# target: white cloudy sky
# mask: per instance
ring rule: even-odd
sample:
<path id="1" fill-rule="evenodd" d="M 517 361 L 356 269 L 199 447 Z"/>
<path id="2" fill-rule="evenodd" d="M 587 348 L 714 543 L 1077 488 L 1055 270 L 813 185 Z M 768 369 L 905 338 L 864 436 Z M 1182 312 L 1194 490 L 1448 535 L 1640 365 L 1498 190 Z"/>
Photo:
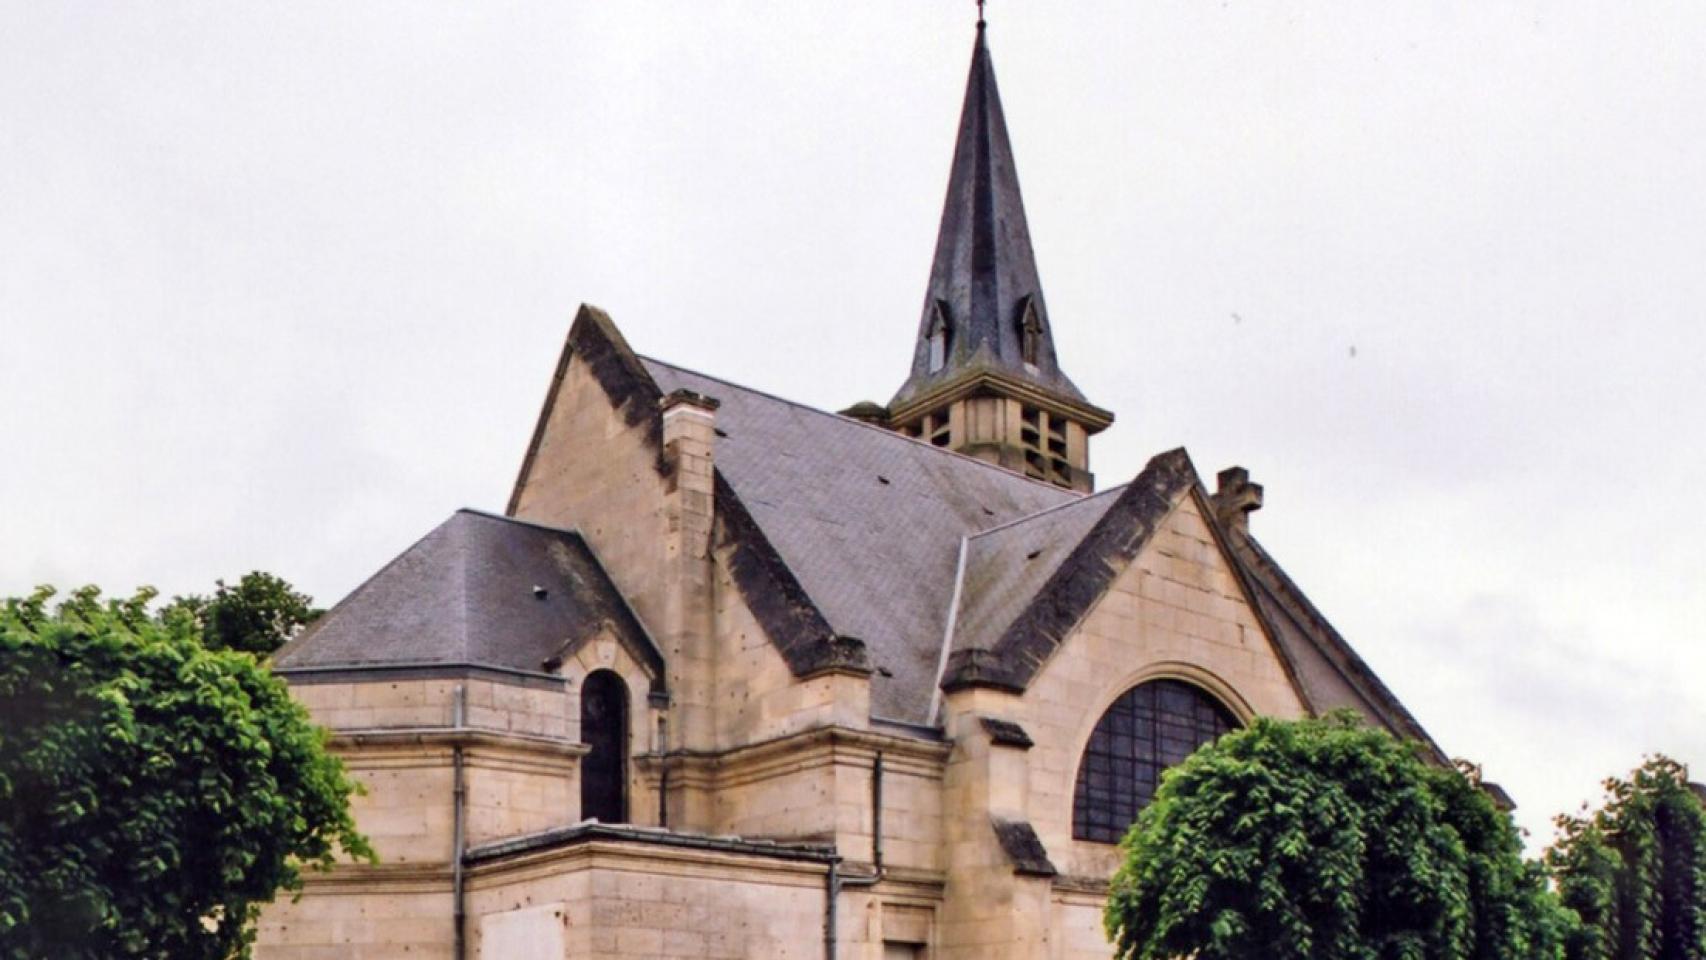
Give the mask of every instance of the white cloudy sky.
<path id="1" fill-rule="evenodd" d="M 192 591 L 253 568 L 277 571 L 329 603 L 459 505 L 501 509 L 573 310 L 584 299 L 609 309 L 637 349 L 825 407 L 887 397 L 903 376 L 926 277 L 972 33 L 970 2 L 19 3 L 0 5 L 0 594 L 45 582 Z M 1706 8 L 1697 3 L 992 2 L 991 37 L 1062 360 L 1085 392 L 1120 416 L 1093 454 L 1105 484 L 1132 476 L 1152 453 L 1185 443 L 1204 474 L 1240 462 L 1268 487 L 1255 531 L 1451 752 L 1484 761 L 1535 830 L 1653 749 L 1706 765 L 1699 681 L 1706 673 L 1700 372 L 1706 364 Z"/>

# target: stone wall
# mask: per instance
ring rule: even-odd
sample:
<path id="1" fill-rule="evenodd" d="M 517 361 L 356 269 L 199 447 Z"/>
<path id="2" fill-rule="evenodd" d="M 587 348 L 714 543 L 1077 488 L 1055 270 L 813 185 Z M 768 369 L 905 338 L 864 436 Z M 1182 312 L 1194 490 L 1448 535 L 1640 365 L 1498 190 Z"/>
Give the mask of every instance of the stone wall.
<path id="1" fill-rule="evenodd" d="M 1306 710 L 1205 520 L 1196 494 L 1186 493 L 1144 551 L 1129 566 L 1045 666 L 1025 694 L 1025 727 L 1037 744 L 1029 753 L 1028 817 L 1060 870 L 1072 875 L 1106 878 L 1118 866 L 1118 850 L 1112 845 L 1071 839 L 1071 812 L 1079 758 L 1100 715 L 1121 693 L 1146 680 L 1169 676 L 1197 684 L 1221 700 L 1240 721 L 1256 714 L 1301 717 Z"/>
<path id="2" fill-rule="evenodd" d="M 624 958 L 772 958 L 776 960 L 819 960 L 824 954 L 825 864 L 625 842 L 595 840 L 475 867 L 469 878 L 470 957 L 479 960 L 509 960 L 487 949 L 485 939 L 516 911 L 532 911 L 531 922 L 543 931 L 550 913 L 561 908 L 566 958 L 601 960 Z"/>
<path id="3" fill-rule="evenodd" d="M 718 650 L 716 661 L 716 711 L 714 748 L 722 750 L 765 741 L 811 728 L 832 725 L 861 729 L 869 725 L 869 683 L 867 678 L 833 674 L 798 681 L 746 604 L 728 572 L 729 549 L 717 550 L 713 594 L 715 606 L 713 624 Z"/>
<path id="4" fill-rule="evenodd" d="M 466 687 L 465 727 L 551 738 L 573 738 L 576 733 L 568 728 L 567 693 L 562 684 L 545 677 L 532 681 L 501 681 L 482 674 L 409 679 L 387 679 L 395 674 L 377 671 L 366 673 L 354 670 L 340 674 L 337 682 L 316 682 L 301 676 L 289 676 L 293 698 L 306 707 L 316 723 L 335 731 L 447 727 L 453 725 L 456 687 Z"/>
<path id="5" fill-rule="evenodd" d="M 583 357 L 570 356 L 548 410 L 544 427 L 515 500 L 513 516 L 552 527 L 578 529 L 638 616 L 655 633 L 668 618 L 669 566 L 666 562 L 665 480 L 659 471 L 660 453 L 648 438 L 649 420 L 630 422 L 623 412 L 615 409 Z"/>
<path id="6" fill-rule="evenodd" d="M 462 750 L 467 798 L 465 829 L 470 844 L 564 826 L 578 819 L 579 743 L 567 737 L 569 697 L 563 684 L 542 679 L 511 683 L 475 676 L 392 680 L 377 672 L 367 681 L 292 683 L 292 696 L 308 708 L 313 720 L 332 729 L 331 747 L 366 792 L 351 799 L 353 817 L 381 857 L 379 866 L 341 864 L 331 875 L 309 874 L 301 901 L 280 900 L 263 910 L 255 954 L 263 960 L 414 960 L 452 957 L 451 866 L 453 847 L 455 749 Z M 467 688 L 464 726 L 454 727 L 456 687 Z"/>
<path id="7" fill-rule="evenodd" d="M 257 960 L 453 960 L 453 904 L 448 869 L 429 870 L 414 868 L 340 866 L 334 875 L 309 874 L 300 901 L 285 896 L 264 908 L 258 926 L 254 954 Z"/>
<path id="8" fill-rule="evenodd" d="M 1281 661 L 1262 628 L 1206 521 L 1196 492 L 1185 492 L 1150 542 L 1076 626 L 1022 694 L 988 689 L 962 689 L 947 696 L 946 720 L 954 745 L 944 780 L 943 842 L 947 881 L 942 930 L 944 960 L 998 957 L 1007 960 L 1103 960 L 1112 954 L 1101 930 L 1102 884 L 1119 865 L 1116 846 L 1071 838 L 1072 804 L 1079 759 L 1095 725 L 1109 704 L 1131 687 L 1154 678 L 1173 677 L 1197 684 L 1225 703 L 1241 721 L 1258 714 L 1295 717 L 1306 712 Z M 1014 858 L 997 840 L 992 819 L 1029 823 L 1058 876 L 1053 878 L 1016 874 Z M 980 722 L 983 716 L 1019 722 L 1034 743 L 1028 748 L 994 743 Z"/>

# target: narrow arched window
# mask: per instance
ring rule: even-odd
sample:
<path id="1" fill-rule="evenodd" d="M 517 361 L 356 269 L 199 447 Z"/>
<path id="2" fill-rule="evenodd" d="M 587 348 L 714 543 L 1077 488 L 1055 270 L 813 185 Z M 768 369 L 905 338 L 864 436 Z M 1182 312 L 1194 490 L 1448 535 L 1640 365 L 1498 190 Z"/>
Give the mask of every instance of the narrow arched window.
<path id="1" fill-rule="evenodd" d="M 1118 842 L 1153 796 L 1165 769 L 1186 759 L 1194 750 L 1236 727 L 1238 723 L 1222 704 L 1196 686 L 1176 680 L 1155 680 L 1128 690 L 1107 709 L 1094 728 L 1079 766 L 1074 796 L 1073 838 L 1105 842 Z"/>
<path id="2" fill-rule="evenodd" d="M 591 750 L 581 760 L 581 816 L 607 823 L 627 822 L 627 807 L 628 695 L 624 681 L 612 670 L 600 670 L 587 675 L 581 691 L 581 737 Z"/>

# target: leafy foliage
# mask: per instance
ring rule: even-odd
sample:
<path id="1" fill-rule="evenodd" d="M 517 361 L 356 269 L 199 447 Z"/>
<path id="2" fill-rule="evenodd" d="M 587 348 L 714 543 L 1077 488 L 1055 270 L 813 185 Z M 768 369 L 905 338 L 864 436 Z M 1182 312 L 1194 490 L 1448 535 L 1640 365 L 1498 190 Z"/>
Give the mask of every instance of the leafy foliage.
<path id="1" fill-rule="evenodd" d="M 1627 779 L 1606 780 L 1607 804 L 1591 815 L 1558 817 L 1559 840 L 1547 854 L 1565 904 L 1579 913 L 1583 925 L 1570 939 L 1566 955 L 1572 960 L 1703 960 L 1706 956 L 1706 810 L 1679 763 L 1661 756 L 1648 760 Z"/>
<path id="2" fill-rule="evenodd" d="M 1519 835 L 1510 819 L 1460 773 L 1425 763 L 1415 749 L 1342 713 L 1324 719 L 1289 722 L 1264 718 L 1205 747 L 1171 772 L 1123 842 L 1124 864 L 1114 878 L 1105 920 L 1119 960 L 1257 960 L 1508 960 L 1512 958 L 1558 958 L 1572 920 L 1549 891 L 1540 865 L 1521 860 Z"/>
<path id="3" fill-rule="evenodd" d="M 234 588 L 222 580 L 216 581 L 216 591 L 211 598 L 199 595 L 178 596 L 162 610 L 162 618 L 187 617 L 195 623 L 204 645 L 212 650 L 239 650 L 263 656 L 270 655 L 291 638 L 298 629 L 317 618 L 322 611 L 312 607 L 312 599 L 281 578 L 265 572 L 255 571 L 243 576 Z"/>
<path id="4" fill-rule="evenodd" d="M 207 651 L 196 641 L 196 622 L 180 610 L 157 619 L 147 613 L 151 590 L 124 600 L 103 600 L 95 588 L 84 588 L 50 610 L 51 590 L 43 588 L 28 598 L 7 600 L 0 612 L 0 959 L 166 957 L 201 960 L 246 956 L 258 907 L 281 889 L 299 889 L 301 865 L 330 865 L 336 851 L 371 860 L 373 851 L 355 829 L 346 804 L 355 787 L 286 688 L 249 654 Z"/>

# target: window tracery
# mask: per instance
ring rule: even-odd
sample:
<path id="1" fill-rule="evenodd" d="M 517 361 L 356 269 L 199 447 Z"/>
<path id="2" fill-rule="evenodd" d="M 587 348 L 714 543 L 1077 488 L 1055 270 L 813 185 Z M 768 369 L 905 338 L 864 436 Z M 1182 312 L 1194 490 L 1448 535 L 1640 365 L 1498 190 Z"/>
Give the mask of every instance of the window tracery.
<path id="1" fill-rule="evenodd" d="M 1223 705 L 1200 688 L 1180 680 L 1164 679 L 1145 682 L 1125 692 L 1106 711 L 1095 726 L 1080 762 L 1074 794 L 1073 838 L 1104 842 L 1118 842 L 1152 798 L 1164 770 L 1182 761 L 1197 749 L 1239 725 Z"/>

